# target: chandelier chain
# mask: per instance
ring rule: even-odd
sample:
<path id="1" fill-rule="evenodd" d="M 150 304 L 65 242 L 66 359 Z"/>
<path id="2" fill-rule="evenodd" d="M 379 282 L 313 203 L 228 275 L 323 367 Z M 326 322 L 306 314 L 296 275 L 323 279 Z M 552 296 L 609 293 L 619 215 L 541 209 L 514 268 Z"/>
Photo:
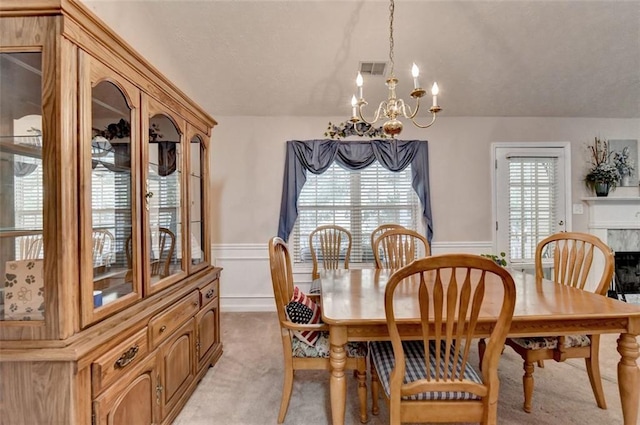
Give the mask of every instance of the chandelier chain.
<path id="1" fill-rule="evenodd" d="M 389 54 L 390 63 L 391 67 L 390 72 L 390 76 L 394 77 L 394 46 L 393 29 L 394 13 L 395 7 L 394 0 L 390 0 L 389 10 L 390 14 L 389 21 L 389 43 L 390 47 Z"/>

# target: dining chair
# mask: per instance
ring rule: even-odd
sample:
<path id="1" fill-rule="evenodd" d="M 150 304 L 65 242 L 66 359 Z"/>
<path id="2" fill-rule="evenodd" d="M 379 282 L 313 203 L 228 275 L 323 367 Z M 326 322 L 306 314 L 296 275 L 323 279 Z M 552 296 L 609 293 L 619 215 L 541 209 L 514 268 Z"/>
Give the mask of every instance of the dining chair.
<path id="1" fill-rule="evenodd" d="M 389 407 L 390 425 L 405 422 L 479 422 L 484 425 L 496 424 L 499 390 L 498 365 L 501 353 L 512 318 L 515 304 L 515 285 L 510 273 L 492 261 L 477 255 L 465 254 L 445 254 L 416 260 L 393 273 L 386 284 L 384 300 L 386 318 L 390 341 L 370 342 L 370 355 L 373 366 L 372 386 L 373 392 L 373 414 L 378 413 L 378 393 L 381 385 Z M 471 344 L 476 332 L 479 314 L 485 304 L 499 309 L 484 356 L 481 372 L 476 371 L 469 362 Z M 420 333 L 419 339 L 409 341 L 401 339 L 397 323 L 407 320 L 407 311 L 412 307 L 421 323 L 415 327 Z M 408 293 L 416 295 L 409 301 L 396 301 L 397 293 L 406 298 Z M 499 286 L 501 291 L 492 291 L 491 286 Z M 498 298 L 485 293 L 500 293 Z"/>
<path id="2" fill-rule="evenodd" d="M 374 241 L 373 250 L 376 268 L 396 269 L 405 266 L 414 260 L 419 257 L 425 257 L 430 255 L 430 246 L 426 237 L 413 230 L 404 228 L 396 228 L 384 232 Z"/>
<path id="3" fill-rule="evenodd" d="M 32 235 L 25 235 L 19 237 L 19 249 L 20 255 L 19 260 L 33 260 L 42 258 L 43 246 L 43 234 L 34 234 Z"/>
<path id="4" fill-rule="evenodd" d="M 612 250 L 602 241 L 594 235 L 576 232 L 560 232 L 543 239 L 537 246 L 535 256 L 536 278 L 542 278 L 546 260 L 553 259 L 553 282 L 585 290 L 588 284 L 594 278 L 590 275 L 595 272 L 594 261 L 597 256 L 604 262 L 601 274 L 595 276 L 596 285 L 591 292 L 605 296 L 613 277 L 614 269 L 614 256 Z M 534 363 L 552 359 L 559 362 L 572 358 L 584 358 L 589 379 L 598 407 L 606 410 L 606 403 L 601 381 L 599 362 L 599 347 L 600 335 L 568 335 L 559 336 L 516 338 L 508 338 L 505 343 L 512 348 L 522 357 L 524 364 L 523 385 L 524 389 L 524 411 L 530 413 L 532 409 Z M 479 350 L 482 356 L 482 346 Z"/>
<path id="5" fill-rule="evenodd" d="M 162 278 L 169 276 L 171 260 L 175 249 L 175 234 L 169 229 L 160 226 L 152 239 L 158 245 L 154 245 L 154 248 L 157 248 L 157 256 L 151 262 L 151 276 L 159 275 Z"/>
<path id="6" fill-rule="evenodd" d="M 401 229 L 405 227 L 399 224 L 387 223 L 386 224 L 382 224 L 373 230 L 370 236 L 371 241 L 370 244 L 373 253 L 373 249 L 375 242 L 375 240 L 385 232 L 385 231 L 395 229 Z"/>
<path id="7" fill-rule="evenodd" d="M 315 323 L 311 320 L 296 320 L 305 314 L 297 314 L 301 311 L 292 309 L 297 301 L 292 300 L 300 300 L 298 287 L 294 287 L 291 259 L 288 248 L 283 239 L 274 236 L 269 242 L 269 253 L 271 276 L 278 317 L 280 325 L 284 360 L 284 375 L 282 396 L 278 418 L 278 423 L 284 422 L 292 393 L 294 373 L 297 370 L 330 370 L 329 351 L 330 353 L 328 326 L 319 321 Z M 360 409 L 360 420 L 363 424 L 368 420 L 366 400 L 366 365 L 367 347 L 366 343 L 350 342 L 345 348 L 346 369 L 352 369 L 356 371 L 358 383 L 358 393 Z M 313 305 L 311 315 L 320 318 L 321 312 L 315 313 L 314 309 L 319 306 Z M 308 299 L 302 303 L 308 307 Z"/>
<path id="8" fill-rule="evenodd" d="M 322 267 L 326 270 L 333 270 L 341 268 L 348 269 L 352 243 L 352 236 L 350 232 L 343 227 L 336 225 L 321 225 L 312 231 L 309 237 L 309 246 L 313 264 L 312 279 L 317 279 L 319 276 L 319 262 L 322 261 Z"/>
<path id="9" fill-rule="evenodd" d="M 92 244 L 93 266 L 94 268 L 99 267 L 109 267 L 113 260 L 113 252 L 115 248 L 113 235 L 108 229 L 94 229 L 92 232 Z"/>

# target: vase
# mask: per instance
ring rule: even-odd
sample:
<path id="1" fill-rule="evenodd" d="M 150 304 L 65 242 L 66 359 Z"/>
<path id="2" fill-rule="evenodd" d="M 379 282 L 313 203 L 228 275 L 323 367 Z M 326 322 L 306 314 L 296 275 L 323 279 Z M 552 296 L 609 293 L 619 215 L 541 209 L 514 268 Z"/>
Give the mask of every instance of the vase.
<path id="1" fill-rule="evenodd" d="M 603 182 L 595 182 L 594 187 L 595 188 L 596 196 L 600 197 L 604 197 L 608 196 L 609 190 L 610 188 L 609 183 Z"/>
<path id="2" fill-rule="evenodd" d="M 621 179 L 621 186 L 631 186 L 630 181 L 630 175 L 623 175 Z"/>

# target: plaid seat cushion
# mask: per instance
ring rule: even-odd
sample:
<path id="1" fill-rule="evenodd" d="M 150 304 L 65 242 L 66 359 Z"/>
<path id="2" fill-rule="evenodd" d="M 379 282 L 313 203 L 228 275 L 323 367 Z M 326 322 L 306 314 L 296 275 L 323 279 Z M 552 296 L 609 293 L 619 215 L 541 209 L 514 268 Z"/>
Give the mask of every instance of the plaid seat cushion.
<path id="1" fill-rule="evenodd" d="M 295 337 L 292 340 L 292 353 L 294 357 L 311 358 L 315 358 L 319 357 L 324 358 L 328 358 L 330 353 L 329 334 L 328 332 L 318 332 L 318 337 L 314 345 L 311 346 Z M 368 352 L 366 343 L 358 342 L 348 342 L 345 348 L 348 357 L 366 357 Z"/>
<path id="2" fill-rule="evenodd" d="M 556 349 L 558 344 L 558 337 L 530 337 L 528 338 L 511 338 L 512 341 L 526 349 L 532 350 L 547 349 Z M 584 335 L 565 335 L 564 348 L 581 347 L 591 346 L 591 341 L 588 336 Z"/>
<path id="3" fill-rule="evenodd" d="M 390 375 L 395 365 L 395 360 L 391 343 L 386 341 L 376 341 L 370 343 L 370 349 L 371 360 L 374 364 L 385 392 L 390 397 Z M 406 368 L 404 382 L 406 384 L 426 377 L 424 346 L 421 341 L 403 341 L 403 347 L 405 352 Z M 436 392 L 426 392 L 403 397 L 404 400 L 481 400 L 479 396 L 468 392 L 448 391 L 440 391 Z M 465 379 L 478 383 L 483 383 L 477 372 L 467 363 L 464 375 Z M 460 370 L 461 358 L 453 359 L 453 349 L 450 359 L 450 368 L 455 365 L 456 370 Z M 431 357 L 429 374 L 434 377 L 435 367 L 435 361 Z M 442 349 L 444 353 L 445 348 L 443 343 Z M 435 343 L 431 342 L 433 350 Z M 440 367 L 445 366 L 441 363 Z"/>

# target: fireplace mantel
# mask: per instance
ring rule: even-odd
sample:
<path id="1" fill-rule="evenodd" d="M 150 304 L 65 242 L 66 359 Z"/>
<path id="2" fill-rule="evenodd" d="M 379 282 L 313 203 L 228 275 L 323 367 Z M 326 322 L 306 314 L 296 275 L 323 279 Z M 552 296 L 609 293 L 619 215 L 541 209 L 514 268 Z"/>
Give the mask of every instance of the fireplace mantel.
<path id="1" fill-rule="evenodd" d="M 589 205 L 589 228 L 592 233 L 596 229 L 640 229 L 640 197 L 588 197 L 581 199 Z"/>

